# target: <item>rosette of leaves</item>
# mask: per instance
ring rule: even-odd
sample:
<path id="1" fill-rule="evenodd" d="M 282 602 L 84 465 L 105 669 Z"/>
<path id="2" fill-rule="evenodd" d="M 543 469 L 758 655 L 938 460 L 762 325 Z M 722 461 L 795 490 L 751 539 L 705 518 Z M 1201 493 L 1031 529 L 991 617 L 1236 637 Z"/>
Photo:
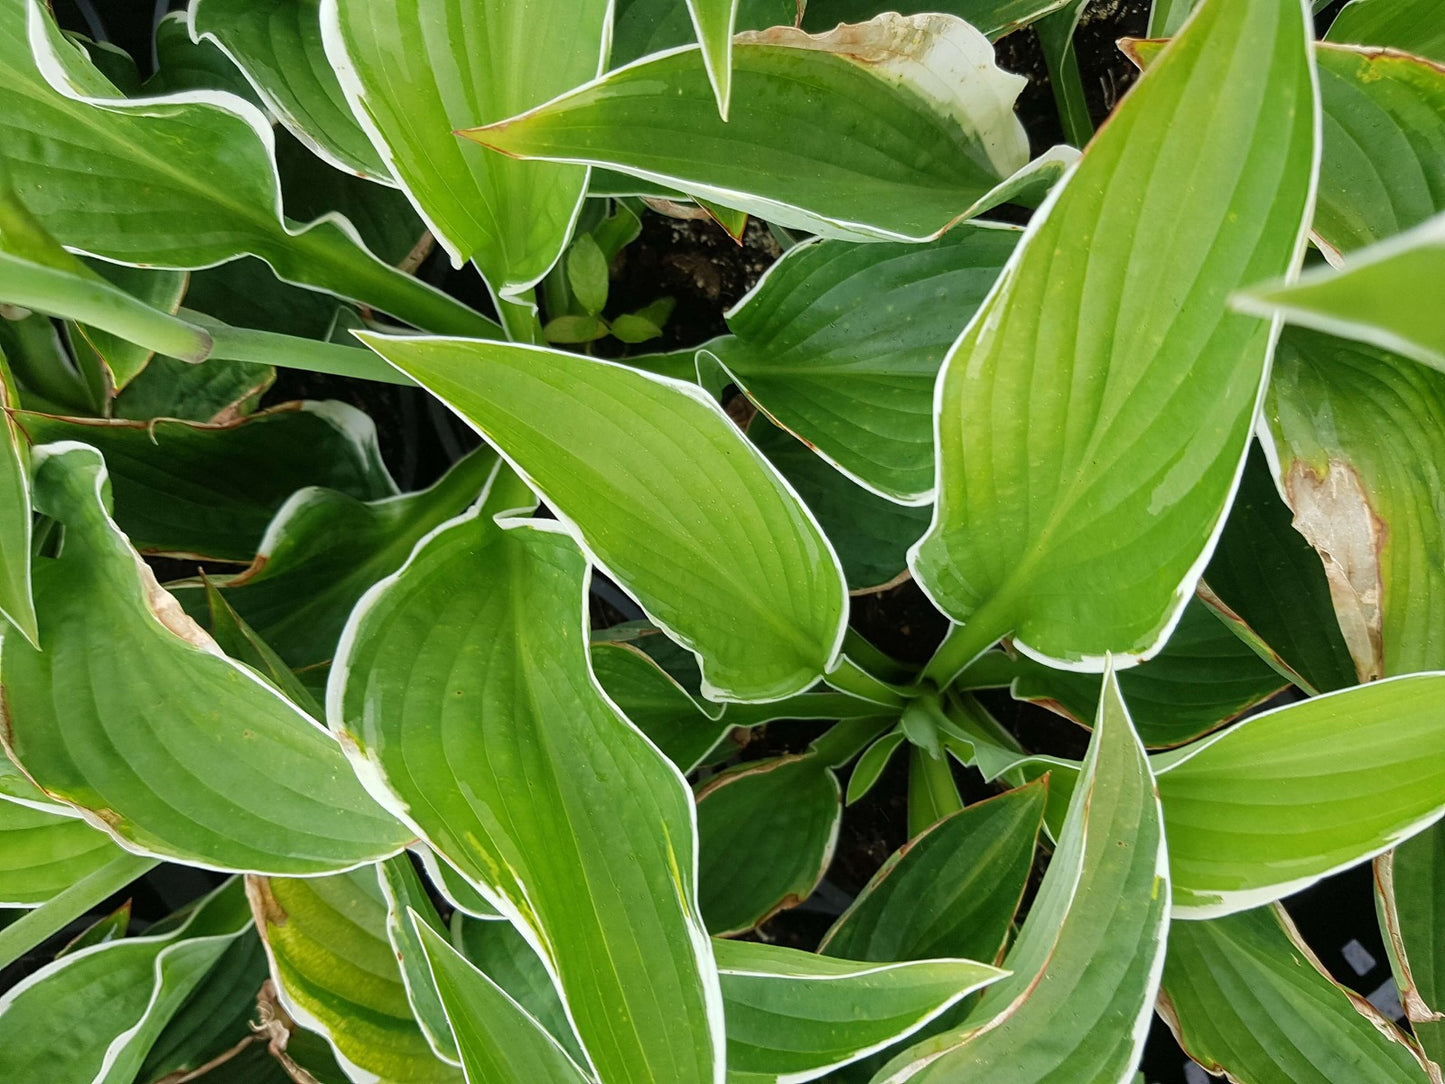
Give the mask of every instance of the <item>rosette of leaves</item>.
<path id="1" fill-rule="evenodd" d="M 1434 1081 L 1445 1064 L 1441 814 L 1445 814 L 1445 331 L 1438 308 L 1445 198 L 1445 18 L 1435 3 L 1353 0 L 1324 28 L 1302 0 L 1155 0 L 1126 51 L 1144 71 L 1096 132 L 1073 47 L 1086 2 L 970 0 L 884 12 L 868 0 L 482 0 L 198 0 L 142 30 L 89 3 L 71 26 L 39 0 L 2 0 L 0 41 L 0 1079 L 119 1084 L 361 1082 L 1135 1081 L 1156 1013 L 1199 1066 L 1246 1081 Z M 1297 891 L 1369 861 L 1402 1015 L 1392 1020 L 1333 978 L 1293 921 Z M 673 284 L 628 281 L 657 214 L 686 217 L 768 269 L 701 323 Z M 1045 150 L 1051 119 L 1015 109 L 1026 81 L 996 61 L 993 42 L 1032 23 L 1068 142 Z"/>

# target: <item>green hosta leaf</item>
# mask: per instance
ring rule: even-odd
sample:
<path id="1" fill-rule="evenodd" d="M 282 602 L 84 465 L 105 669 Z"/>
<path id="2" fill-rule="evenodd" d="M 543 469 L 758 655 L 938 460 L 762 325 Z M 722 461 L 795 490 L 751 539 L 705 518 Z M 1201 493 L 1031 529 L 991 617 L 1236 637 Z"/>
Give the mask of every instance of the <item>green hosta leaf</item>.
<path id="1" fill-rule="evenodd" d="M 590 652 L 593 673 L 606 694 L 639 729 L 685 774 L 692 771 L 717 745 L 732 726 L 731 722 L 710 717 L 699 703 L 656 663 L 641 651 L 628 645 L 598 643 L 592 645 Z"/>
<path id="2" fill-rule="evenodd" d="M 130 97 L 165 94 L 186 91 L 223 91 L 241 98 L 261 109 L 266 108 L 244 74 L 231 59 L 211 40 L 192 41 L 187 10 L 166 13 L 156 24 L 153 44 L 156 70 L 139 88 L 133 89 L 130 74 L 124 82 L 112 73 L 120 64 L 100 62 L 94 49 L 87 50 L 103 73 Z"/>
<path id="3" fill-rule="evenodd" d="M 914 960 L 947 957 L 996 961 L 1002 954 L 1029 875 L 1046 797 L 1045 781 L 1035 782 L 973 805 L 943 819 L 892 855 L 822 940 L 819 951 L 835 957 L 873 961 Z"/>
<path id="4" fill-rule="evenodd" d="M 710 933 L 733 934 L 752 929 L 780 910 L 799 905 L 811 895 L 831 861 L 840 823 L 841 795 L 836 777 L 820 756 L 800 756 L 748 763 L 710 780 L 699 793 L 697 814 L 699 838 L 699 898 Z"/>
<path id="5" fill-rule="evenodd" d="M 379 887 L 377 869 L 365 867 L 349 873 L 306 879 L 248 877 L 247 890 L 256 923 L 265 943 L 282 1004 L 295 1019 L 326 1037 L 340 1062 L 354 1078 L 381 1080 L 394 1084 L 439 1084 L 463 1079 L 459 1070 L 437 1058 L 413 1015 L 395 953 L 387 934 L 387 903 Z"/>
<path id="6" fill-rule="evenodd" d="M 765 1078 L 804 1081 L 816 1078 L 913 1033 L 968 994 L 1006 975 L 991 966 L 959 958 L 878 964 L 845 961 L 772 945 L 720 940 L 714 942 L 727 1016 L 729 1074 L 757 1074 Z"/>
<path id="7" fill-rule="evenodd" d="M 1019 237 L 1016 231 L 960 228 L 929 244 L 851 244 L 834 240 L 800 245 L 789 251 L 727 317 L 733 336 L 706 345 L 747 395 L 776 422 L 802 439 L 856 482 L 882 495 L 907 504 L 928 503 L 934 486 L 932 405 L 937 372 L 950 345 L 993 285 Z"/>
<path id="8" fill-rule="evenodd" d="M 1445 546 L 1445 511 L 1436 506 L 1436 496 L 1445 486 L 1445 373 L 1367 346 L 1308 331 L 1290 329 L 1281 340 L 1266 408 L 1284 491 L 1294 512 L 1294 523 L 1322 557 L 1336 613 L 1361 680 L 1445 667 L 1445 565 L 1439 556 Z"/>
<path id="9" fill-rule="evenodd" d="M 353 225 L 365 245 L 383 261 L 409 271 L 420 266 L 432 243 L 425 225 L 402 190 L 383 183 L 377 183 L 334 168 L 311 152 L 301 141 L 279 131 L 275 155 L 282 188 L 283 204 L 289 216 L 305 222 L 335 212 L 341 214 Z M 426 234 L 426 247 L 418 247 Z"/>
<path id="10" fill-rule="evenodd" d="M 1127 1078 L 1138 1064 L 1164 957 L 1169 895 L 1164 830 L 1150 770 L 1112 677 L 1107 675 L 1094 733 L 1056 850 L 1032 908 L 1003 964 L 1012 974 L 985 992 L 980 1004 L 958 1028 L 919 1043 L 895 1057 L 874 1080 L 1039 1082 L 1117 1081 Z"/>
<path id="11" fill-rule="evenodd" d="M 423 923 L 443 937 L 446 931 L 409 857 L 403 854 L 379 863 L 380 888 L 386 904 L 385 932 L 398 963 L 410 1011 L 431 1049 L 438 1058 L 454 1065 L 461 1065 L 452 1031 L 429 970 L 418 929 Z"/>
<path id="12" fill-rule="evenodd" d="M 858 27 L 814 37 L 788 27 L 739 34 L 732 43 L 732 101 L 727 120 L 721 120 L 703 59 L 695 46 L 642 59 L 518 117 L 463 133 L 487 146 L 518 156 L 601 165 L 675 188 L 788 227 L 856 239 L 924 240 L 938 235 L 1026 161 L 1028 143 L 1011 109 L 1024 81 L 993 66 L 990 44 L 976 30 L 954 17 L 930 15 L 905 18 L 888 13 Z"/>
<path id="13" fill-rule="evenodd" d="M 639 601 L 655 622 L 700 656 L 706 695 L 713 699 L 775 700 L 810 686 L 833 664 L 847 620 L 846 590 L 836 557 L 813 518 L 712 399 L 695 386 L 638 372 L 617 364 L 538 348 L 451 340 L 362 336 L 369 346 L 432 392 L 492 442 L 583 540 L 590 556 Z M 708 478 L 707 490 L 698 490 L 697 478 Z"/>
<path id="14" fill-rule="evenodd" d="M 95 368 L 100 391 L 107 401 L 134 380 L 154 356 L 154 350 L 133 343 L 115 332 L 72 323 L 68 328 L 70 340 L 79 363 Z M 133 268 L 115 264 L 105 264 L 95 261 L 97 270 L 102 276 L 160 312 L 174 316 L 187 289 L 188 275 L 183 272 Z"/>
<path id="15" fill-rule="evenodd" d="M 239 616 L 202 570 L 202 583 L 207 605 L 207 630 L 223 652 L 255 670 L 296 705 L 318 720 L 323 719 L 323 712 L 303 682 L 285 663 Z"/>
<path id="16" fill-rule="evenodd" d="M 1316 234 L 1336 251 L 1348 252 L 1403 232 L 1445 209 L 1445 129 L 1439 121 L 1445 110 L 1445 68 L 1415 57 L 1325 44 L 1317 49 L 1323 119 L 1323 154 L 1313 228 Z"/>
<path id="17" fill-rule="evenodd" d="M 15 414 L 14 419 L 35 444 L 63 441 L 84 442 L 104 454 L 115 498 L 115 521 L 142 552 L 193 554 L 225 561 L 250 561 L 275 514 L 295 491 L 309 485 L 330 485 L 362 500 L 394 496 L 396 489 L 382 462 L 371 419 L 347 404 L 329 401 L 291 404 L 229 423 L 206 425 L 165 420 L 138 421 L 62 418 L 30 413 Z"/>
<path id="18" fill-rule="evenodd" d="M 595 76 L 601 69 L 611 5 L 607 0 L 548 0 L 520 5 L 505 0 L 425 2 L 321 0 L 321 22 L 327 52 L 355 114 L 455 265 L 472 258 L 492 288 L 508 296 L 535 284 L 558 259 L 579 208 L 586 183 L 586 169 L 520 162 L 489 153 L 452 135 L 455 130 L 516 114 Z"/>
<path id="19" fill-rule="evenodd" d="M 1256 649 L 1311 694 L 1351 686 L 1357 681 L 1354 665 L 1336 620 L 1327 579 L 1318 555 L 1291 523 L 1292 513 L 1281 499 L 1261 448 L 1252 447 L 1234 502 L 1205 575 L 1204 601 L 1245 639 L 1263 638 Z"/>
<path id="20" fill-rule="evenodd" d="M 609 290 L 609 277 L 608 260 L 591 234 L 582 234 L 573 243 L 567 254 L 566 263 L 567 281 L 573 295 L 587 313 L 595 316 L 605 307 Z"/>
<path id="21" fill-rule="evenodd" d="M 709 80 L 713 87 L 721 119 L 726 121 L 728 117 L 731 91 L 733 35 L 742 0 L 685 0 L 694 26 Z"/>
<path id="22" fill-rule="evenodd" d="M 1198 738 L 1280 692 L 1288 682 L 1198 599 L 1189 601 L 1177 628 L 1159 655 L 1140 667 L 1119 674 L 1119 683 L 1140 737 L 1148 747 L 1178 745 Z M 1098 698 L 1097 681 L 1087 675 L 1054 670 L 1025 657 L 1018 660 L 1012 691 L 1017 698 L 1048 702 L 1076 721 L 1086 721 L 1095 714 Z"/>
<path id="23" fill-rule="evenodd" d="M 979 29 L 992 40 L 996 40 L 1066 4 L 1069 0 L 898 0 L 897 4 L 888 4 L 889 10 L 898 10 L 905 14 L 940 11 L 960 17 Z M 879 0 L 809 0 L 804 12 L 803 28 L 816 32 L 830 29 L 841 22 L 860 22 L 871 18 L 881 5 Z"/>
<path id="24" fill-rule="evenodd" d="M 676 0 L 617 0 L 609 62 L 609 67 L 615 69 L 647 55 L 692 43 L 698 36 L 687 4 Z M 796 0 L 738 0 L 734 30 L 759 30 L 778 25 L 793 25 L 798 11 Z"/>
<path id="25" fill-rule="evenodd" d="M 17 406 L 54 410 L 59 413 L 94 412 L 96 408 L 91 390 L 73 363 L 53 320 L 39 313 L 21 309 L 29 315 L 11 312 L 12 318 L 0 317 L 0 351 L 4 352 L 18 399 L 11 395 Z"/>
<path id="26" fill-rule="evenodd" d="M 1316 49 L 1322 116 L 1322 156 L 1312 234 L 1337 263 L 1341 254 L 1383 240 L 1420 223 L 1445 208 L 1445 134 L 1437 120 L 1445 109 L 1445 69 L 1419 58 L 1390 52 L 1323 44 Z M 1140 65 L 1151 62 L 1166 43 L 1159 41 L 1130 41 L 1126 50 Z"/>
<path id="27" fill-rule="evenodd" d="M 420 860 L 434 889 L 454 910 L 466 916 L 484 920 L 496 920 L 502 917 L 495 907 L 489 902 L 459 873 L 430 847 L 419 843 L 410 849 Z"/>
<path id="28" fill-rule="evenodd" d="M 105 472 L 99 454 L 84 445 L 50 445 L 36 455 L 36 508 L 65 526 L 65 543 L 60 557 L 41 559 L 34 572 L 41 652 L 11 633 L 0 638 L 0 669 L 6 705 L 5 749 L 52 798 L 69 803 L 134 850 L 214 868 L 301 874 L 343 868 L 393 852 L 408 839 L 405 829 L 370 802 L 332 739 L 249 670 L 224 657 L 160 587 L 107 514 L 104 504 Z"/>
<path id="29" fill-rule="evenodd" d="M 593 1079 L 525 1009 L 425 923 L 415 925 L 441 1002 L 445 1006 L 469 1080 L 500 1084 L 530 1084 L 535 1081 L 586 1084 Z"/>
<path id="30" fill-rule="evenodd" d="M 212 343 L 205 331 L 173 316 L 174 305 L 167 301 L 162 307 L 126 291 L 98 273 L 63 248 L 11 189 L 11 178 L 7 164 L 0 161 L 0 296 L 5 303 L 88 323 L 97 330 L 143 347 L 198 361 L 208 353 Z M 127 368 L 123 375 L 134 376 Z"/>
<path id="31" fill-rule="evenodd" d="M 163 934 L 108 942 L 68 954 L 13 986 L 0 1000 L 0 1070 L 13 1079 L 32 1077 L 43 1066 L 44 1079 L 59 1081 L 92 1081 L 96 1084 L 131 1084 L 152 1042 L 232 942 L 250 927 L 242 886 L 234 879 L 201 901 L 185 922 Z"/>
<path id="32" fill-rule="evenodd" d="M 79 818 L 0 800 L 0 907 L 32 907 L 43 903 L 114 859 L 118 853 L 112 840 Z"/>
<path id="33" fill-rule="evenodd" d="M 1413 1031 L 1427 1056 L 1438 1065 L 1445 1065 L 1445 929 L 1445 829 L 1439 823 L 1377 859 L 1375 871 L 1376 902 L 1401 1001 Z"/>
<path id="34" fill-rule="evenodd" d="M 300 226 L 281 218 L 270 126 L 258 109 L 237 96 L 211 91 L 195 91 L 162 98 L 125 99 L 60 32 L 41 3 L 16 0 L 0 11 L 0 130 L 17 193 L 41 222 L 66 246 L 122 263 L 179 268 L 208 266 L 249 252 L 262 257 L 285 279 L 369 303 L 421 327 L 459 334 L 494 335 L 495 325 L 445 295 L 376 260 L 352 240 L 349 224 L 334 218 Z"/>
<path id="35" fill-rule="evenodd" d="M 722 1041 L 715 973 L 695 902 L 695 829 L 690 800 L 679 772 L 606 701 L 589 670 L 583 627 L 586 563 L 573 543 L 557 531 L 516 521 L 504 529 L 492 517 L 522 504 L 514 490 L 499 486 L 467 514 L 432 532 L 402 568 L 363 597 L 349 621 L 328 690 L 328 715 L 367 784 L 526 933 L 555 975 L 588 1056 L 603 1080 L 711 1081 Z"/>
<path id="36" fill-rule="evenodd" d="M 1212 917 L 1261 905 L 1313 884 L 1328 874 L 1363 861 L 1430 825 L 1445 809 L 1445 731 L 1440 714 L 1445 674 L 1424 674 L 1380 681 L 1267 712 L 1178 751 L 1156 769 L 1167 821 L 1176 913 L 1188 917 Z"/>
<path id="37" fill-rule="evenodd" d="M 957 342 L 939 380 L 937 429 L 939 494 L 933 527 L 911 554 L 914 573 L 937 604 L 967 629 L 935 667 L 940 680 L 1009 632 L 1026 652 L 1063 665 L 1096 667 L 1105 653 L 1138 658 L 1158 651 L 1184 608 L 1239 476 L 1273 340 L 1270 323 L 1228 313 L 1225 297 L 1239 285 L 1286 272 L 1298 260 L 1314 174 L 1315 117 L 1306 12 L 1296 3 L 1207 0 L 1186 29 L 1147 72 L 1034 219 L 995 291 Z"/>
<path id="38" fill-rule="evenodd" d="M 246 0 L 199 0 L 189 8 L 189 28 L 194 39 L 210 39 L 239 66 L 270 111 L 312 151 L 337 168 L 385 182 L 391 179 L 367 136 L 353 116 L 323 48 L 318 13 L 321 0 L 273 0 L 257 3 Z"/>
<path id="39" fill-rule="evenodd" d="M 590 315 L 563 315 L 547 322 L 542 331 L 544 339 L 548 342 L 558 344 L 576 344 L 593 342 L 606 337 L 609 332 L 608 324 L 599 317 Z"/>
<path id="40" fill-rule="evenodd" d="M 901 729 L 895 729 L 875 741 L 860 755 L 849 776 L 844 804 L 851 806 L 871 792 L 901 744 L 905 742 L 906 736 Z"/>
<path id="41" fill-rule="evenodd" d="M 1361 1084 L 1404 1084 L 1429 1080 L 1403 1035 L 1360 997 L 1335 984 L 1300 940 L 1278 905 L 1205 921 L 1177 923 L 1170 931 L 1160 1008 L 1187 1054 L 1212 1073 L 1228 1073 L 1231 1080 L 1326 1084 L 1347 1080 Z"/>
<path id="42" fill-rule="evenodd" d="M 251 414 L 262 395 L 275 381 L 275 369 L 271 366 L 212 359 L 196 365 L 157 355 L 111 404 L 112 418 L 148 421 L 159 417 L 206 423 L 226 421 Z"/>
<path id="43" fill-rule="evenodd" d="M 202 312 L 215 319 L 238 327 L 267 330 L 275 333 L 313 339 L 326 339 L 341 304 L 336 298 L 296 287 L 281 280 L 263 260 L 247 257 L 221 265 L 192 272 L 185 300 L 189 309 Z"/>
<path id="44" fill-rule="evenodd" d="M 1322 268 L 1303 274 L 1295 283 L 1255 288 L 1236 299 L 1240 308 L 1283 316 L 1288 322 L 1363 341 L 1384 350 L 1398 353 L 1445 371 L 1445 324 L 1437 307 L 1435 286 L 1445 274 L 1445 213 L 1397 237 L 1354 253 L 1345 270 L 1338 272 Z"/>
<path id="45" fill-rule="evenodd" d="M 0 348 L 0 438 L 0 525 L 0 625 L 7 621 L 33 644 L 38 643 L 38 632 L 30 581 L 32 525 L 28 454 L 22 435 L 9 412 L 19 406 L 18 396 L 3 350 Z"/>
<path id="46" fill-rule="evenodd" d="M 251 567 L 231 578 L 215 578 L 227 602 L 289 666 L 298 669 L 324 663 L 334 655 L 341 631 L 355 603 L 369 587 L 399 568 L 418 541 L 437 526 L 466 509 L 498 471 L 495 453 L 482 447 L 459 461 L 432 487 L 418 492 L 366 502 L 339 490 L 311 487 L 295 492 L 270 522 Z M 205 605 L 194 588 L 178 590 L 178 596 L 195 614 Z"/>
<path id="47" fill-rule="evenodd" d="M 564 1005 L 542 959 L 519 930 L 508 922 L 477 921 L 453 916 L 451 942 L 476 967 L 499 986 L 561 1044 L 574 1061 L 586 1063 L 574 1033 Z"/>
<path id="48" fill-rule="evenodd" d="M 130 923 L 132 901 L 128 899 L 114 911 L 98 919 L 70 941 L 56 953 L 56 958 L 81 949 L 123 938 Z"/>
<path id="49" fill-rule="evenodd" d="M 228 1052 L 245 1040 L 257 1041 L 250 1025 L 257 1012 L 257 994 L 269 973 L 263 944 L 252 928 L 230 944 L 152 1044 L 136 1079 L 143 1081 L 159 1081 L 169 1073 L 188 1074 Z M 253 1078 L 247 1084 L 271 1084 L 270 1078 Z M 281 1077 L 276 1084 L 286 1084 Z"/>
<path id="50" fill-rule="evenodd" d="M 1434 0 L 1352 0 L 1338 13 L 1325 36 L 1329 41 L 1391 47 L 1445 62 L 1445 23 Z"/>

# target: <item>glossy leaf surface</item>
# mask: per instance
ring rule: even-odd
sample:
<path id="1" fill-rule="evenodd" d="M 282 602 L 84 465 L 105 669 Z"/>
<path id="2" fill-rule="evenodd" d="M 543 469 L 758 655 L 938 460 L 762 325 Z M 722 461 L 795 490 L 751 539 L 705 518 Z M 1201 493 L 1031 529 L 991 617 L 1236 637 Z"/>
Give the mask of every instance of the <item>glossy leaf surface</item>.
<path id="1" fill-rule="evenodd" d="M 511 155 L 600 165 L 676 188 L 785 226 L 856 239 L 925 239 L 938 235 L 1027 160 L 1026 139 L 1011 109 L 1023 81 L 994 67 L 989 42 L 960 19 L 936 15 L 907 18 L 886 14 L 849 30 L 814 36 L 785 27 L 736 36 L 732 48 L 734 98 L 723 122 L 699 48 L 681 48 L 643 59 L 520 116 L 466 132 L 467 137 Z M 843 143 L 850 148 L 846 161 L 836 151 Z"/>
<path id="2" fill-rule="evenodd" d="M 822 878 L 833 855 L 841 813 L 841 794 L 835 775 L 818 756 L 803 756 L 752 762 L 708 781 L 698 800 L 699 864 L 699 899 L 708 930 L 715 935 L 740 933 L 756 926 L 776 912 L 804 902 Z"/>
<path id="3" fill-rule="evenodd" d="M 584 559 L 567 536 L 523 523 L 502 529 L 491 518 L 524 502 L 514 485 L 494 488 L 474 510 L 432 533 L 397 574 L 375 586 L 352 613 L 328 691 L 328 714 L 367 784 L 526 933 L 556 977 L 588 1055 L 604 1080 L 712 1080 L 720 1029 L 715 971 L 695 904 L 695 828 L 689 795 L 677 770 L 604 700 L 590 673 L 583 633 Z"/>
<path id="4" fill-rule="evenodd" d="M 706 344 L 745 393 L 777 423 L 806 442 L 855 481 L 894 500 L 912 504 L 926 501 L 933 489 L 933 389 L 945 353 L 993 285 L 1018 240 L 1016 231 L 959 228 L 926 245 L 891 243 L 860 245 L 828 240 L 792 248 L 727 317 L 733 336 Z"/>
<path id="5" fill-rule="evenodd" d="M 956 958 L 880 964 L 846 961 L 767 944 L 719 940 L 714 942 L 727 1015 L 729 1073 L 755 1074 L 792 1081 L 811 1080 L 912 1033 L 966 995 L 1004 976 L 1002 972 L 985 964 Z"/>
<path id="6" fill-rule="evenodd" d="M 1445 809 L 1445 723 L 1441 711 L 1445 675 L 1425 674 L 1383 680 L 1266 712 L 1186 748 L 1159 769 L 1159 788 L 1168 828 L 1175 911 L 1182 916 L 1206 918 L 1259 906 L 1315 883 L 1327 874 L 1364 861 L 1431 824 Z"/>
<path id="7" fill-rule="evenodd" d="M 188 553 L 228 561 L 250 562 L 274 514 L 295 491 L 311 485 L 331 486 L 363 501 L 395 495 L 395 486 L 382 463 L 372 421 L 353 407 L 333 401 L 289 405 L 230 423 L 203 425 L 166 421 L 106 421 L 21 413 L 13 417 L 34 443 L 79 442 L 95 447 L 105 458 L 114 495 L 116 521 L 135 547 L 144 552 Z"/>
<path id="8" fill-rule="evenodd" d="M 1321 554 L 1339 622 L 1361 680 L 1438 668 L 1445 662 L 1445 564 L 1438 557 L 1445 547 L 1445 513 L 1435 499 L 1445 481 L 1445 373 L 1365 345 L 1301 329 L 1290 329 L 1282 339 L 1266 408 L 1282 481 L 1297 527 Z"/>
<path id="9" fill-rule="evenodd" d="M 442 1084 L 463 1079 L 460 1070 L 437 1059 L 412 1013 L 395 953 L 386 933 L 387 905 L 378 884 L 376 869 L 368 866 L 348 873 L 316 878 L 247 878 L 247 893 L 284 1006 L 297 1020 L 327 1037 L 340 1063 L 355 1077 L 383 1080 L 395 1084 Z"/>
<path id="10" fill-rule="evenodd" d="M 1124 1080 L 1137 1066 L 1156 994 L 1168 930 L 1168 876 L 1163 823 L 1150 769 L 1112 677 L 1107 675 L 1094 733 L 1056 850 L 1032 908 L 1002 966 L 1013 974 L 990 989 L 962 1025 L 903 1051 L 874 1078 L 878 1081 L 955 1081 L 972 1078 L 1009 1080 L 1010 1084 L 1037 1081 Z"/>
<path id="11" fill-rule="evenodd" d="M 535 284 L 559 257 L 586 186 L 585 168 L 517 162 L 457 138 L 453 131 L 513 115 L 590 79 L 601 69 L 610 0 L 552 0 L 524 5 L 495 0 L 480 3 L 364 0 L 357 2 L 321 1 L 321 17 L 327 54 L 340 77 L 347 98 L 385 160 L 456 265 L 472 258 L 493 288 L 507 295 Z"/>
<path id="12" fill-rule="evenodd" d="M 391 177 L 363 130 L 354 118 L 323 48 L 319 18 L 320 0 L 279 0 L 257 3 L 246 0 L 200 0 L 189 7 L 189 26 L 192 37 L 214 41 L 243 71 L 263 101 L 297 138 L 334 167 L 387 183 Z"/>
<path id="13" fill-rule="evenodd" d="M 1209 0 L 1118 108 L 1071 175 L 1038 212 L 995 291 L 953 348 L 937 389 L 939 501 L 933 526 L 911 555 L 915 575 L 938 605 L 967 628 L 958 651 L 960 665 L 1009 632 L 1026 652 L 1068 666 L 1098 669 L 1103 655 L 1145 657 L 1160 648 L 1188 599 L 1239 475 L 1273 339 L 1269 323 L 1229 313 L 1225 297 L 1241 285 L 1286 272 L 1298 258 L 1314 174 L 1316 112 L 1304 12 L 1298 5 Z"/>
<path id="14" fill-rule="evenodd" d="M 774 700 L 809 687 L 831 666 L 842 636 L 847 610 L 846 590 L 837 559 L 813 518 L 715 403 L 695 386 L 652 376 L 615 364 L 538 348 L 443 339 L 398 339 L 366 335 L 364 342 L 431 391 L 498 448 L 549 505 L 574 528 L 592 558 L 639 601 L 655 622 L 700 656 L 705 694 L 714 699 Z M 708 491 L 698 491 L 696 477 L 708 477 Z"/>
<path id="15" fill-rule="evenodd" d="M 94 449 L 73 445 L 51 445 L 35 469 L 37 507 L 67 528 L 62 556 L 41 560 L 34 573 L 42 652 L 8 633 L 0 657 L 8 724 L 3 737 L 7 751 L 50 796 L 69 803 L 132 849 L 213 868 L 318 874 L 390 854 L 409 838 L 405 829 L 368 799 L 332 738 L 247 669 L 224 657 L 162 589 L 110 519 L 103 504 L 104 468 Z"/>
<path id="16" fill-rule="evenodd" d="M 818 951 L 847 959 L 886 961 L 952 957 L 994 961 L 1001 957 L 1030 872 L 1046 794 L 1044 782 L 1038 781 L 968 807 L 934 825 L 891 856 L 826 935 Z"/>
<path id="17" fill-rule="evenodd" d="M 1368 1084 L 1402 1084 L 1430 1079 L 1397 1030 L 1360 998 L 1337 985 L 1287 930 L 1287 919 L 1277 909 L 1261 908 L 1205 921 L 1178 923 L 1171 929 L 1160 1008 L 1188 1054 L 1212 1073 L 1228 1073 L 1234 1080 L 1324 1084 L 1345 1080 Z"/>

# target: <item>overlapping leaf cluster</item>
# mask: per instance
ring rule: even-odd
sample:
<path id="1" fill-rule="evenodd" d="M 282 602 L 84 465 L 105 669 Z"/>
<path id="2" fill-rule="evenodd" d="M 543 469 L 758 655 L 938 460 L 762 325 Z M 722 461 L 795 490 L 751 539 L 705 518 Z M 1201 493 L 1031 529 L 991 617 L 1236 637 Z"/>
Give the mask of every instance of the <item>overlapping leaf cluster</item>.
<path id="1" fill-rule="evenodd" d="M 1145 73 L 1095 136 L 1070 42 L 1087 0 L 974 0 L 879 14 L 868 0 L 195 0 L 157 25 L 153 59 L 63 29 L 41 0 L 0 0 L 0 958 L 0 1077 L 73 1083 L 308 1082 L 1133 1081 L 1155 1012 L 1200 1065 L 1246 1081 L 1432 1081 L 1445 1063 L 1445 615 L 1445 19 L 1430 0 L 1352 0 L 1317 43 L 1309 5 L 1293 0 L 1154 0 L 1147 38 L 1125 45 Z M 784 252 L 709 341 L 650 355 L 674 302 L 617 312 L 608 272 L 657 210 L 770 234 Z M 343 402 L 264 399 L 280 367 L 419 388 L 483 438 L 428 488 L 397 485 L 367 414 Z M 1372 858 L 1382 926 L 1406 1018 L 1399 1027 L 1328 976 L 1278 901 Z M 772 916 L 822 893 L 846 806 L 905 777 L 909 839 L 847 904 L 812 951 L 749 937 Z M 951 627 L 920 664 L 890 659 L 855 628 L 857 600 L 912 579 Z M 991 40 L 1035 23 L 1070 144 L 1033 156 L 1014 106 L 1025 81 L 995 64 Z M 146 929 L 104 902 L 165 863 L 215 887 Z M 1004 688 L 1088 727 L 1087 753 L 1028 747 L 993 714 Z M 763 759 L 738 753 L 769 722 L 812 721 L 806 737 Z M 588 598 L 604 576 L 639 620 L 594 629 Z M 434 245 L 465 287 L 445 291 L 417 277 Z M 162 587 L 163 557 L 205 568 Z"/>

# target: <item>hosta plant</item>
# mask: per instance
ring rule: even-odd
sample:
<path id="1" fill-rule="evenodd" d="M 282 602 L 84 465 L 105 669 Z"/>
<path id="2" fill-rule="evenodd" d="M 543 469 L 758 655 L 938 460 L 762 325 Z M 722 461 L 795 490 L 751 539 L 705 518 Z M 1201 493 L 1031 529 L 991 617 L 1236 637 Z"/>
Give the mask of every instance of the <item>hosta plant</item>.
<path id="1" fill-rule="evenodd" d="M 1074 42 L 1088 0 L 943 0 L 884 13 L 870 0 L 194 0 L 123 49 L 101 5 L 0 0 L 0 966 L 0 1078 L 61 1084 L 223 1082 L 1135 1082 L 1156 1015 L 1200 1066 L 1246 1082 L 1439 1082 L 1445 1044 L 1445 348 L 1445 14 L 1433 0 L 1358 0 L 1317 13 L 1301 0 L 1155 0 L 1123 48 L 1143 75 L 1116 104 L 1087 95 Z M 1403 1015 L 1393 1021 L 1329 974 L 1281 900 L 1368 862 Z M 730 245 L 756 282 L 704 330 L 660 280 L 669 230 Z M 1025 80 L 996 58 L 994 43 L 1027 25 L 1055 103 L 1020 120 Z M 445 470 L 419 469 L 418 433 L 444 451 Z M 839 838 L 888 840 L 864 864 Z"/>

